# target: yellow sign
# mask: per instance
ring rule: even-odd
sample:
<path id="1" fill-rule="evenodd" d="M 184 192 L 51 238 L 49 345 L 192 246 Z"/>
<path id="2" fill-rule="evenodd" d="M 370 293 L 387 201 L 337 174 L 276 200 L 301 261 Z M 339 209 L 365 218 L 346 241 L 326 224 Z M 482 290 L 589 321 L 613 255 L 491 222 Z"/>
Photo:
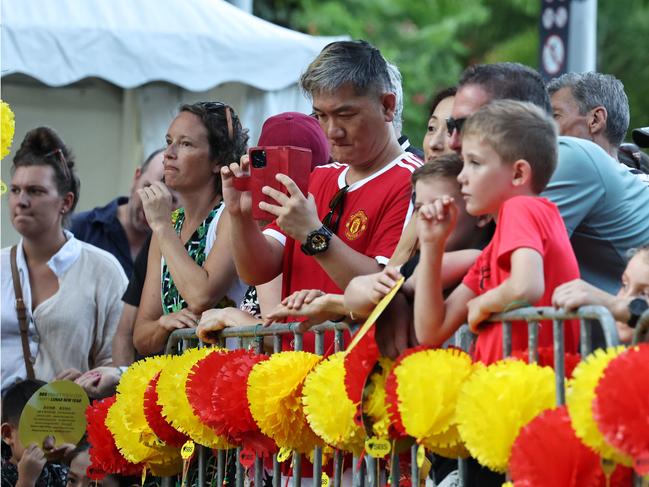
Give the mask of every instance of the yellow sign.
<path id="1" fill-rule="evenodd" d="M 326 473 L 322 473 L 321 482 L 321 487 L 328 487 L 330 484 L 330 480 Z"/>
<path id="2" fill-rule="evenodd" d="M 391 450 L 391 446 L 388 439 L 375 437 L 369 437 L 365 442 L 365 449 L 369 455 L 375 458 L 382 458 L 389 454 Z"/>
<path id="3" fill-rule="evenodd" d="M 195 447 L 195 443 L 191 440 L 187 440 L 183 445 L 181 449 L 181 458 L 184 460 L 191 458 L 194 453 Z"/>
<path id="4" fill-rule="evenodd" d="M 346 351 L 347 354 L 350 351 L 359 343 L 361 339 L 371 328 L 394 297 L 403 284 L 405 279 L 402 277 L 397 282 L 394 287 L 377 305 L 354 337 Z"/>
<path id="5" fill-rule="evenodd" d="M 423 445 L 419 445 L 418 449 L 417 450 L 416 459 L 417 467 L 421 469 L 424 464 L 425 458 L 426 460 L 425 452 L 425 448 Z"/>
<path id="6" fill-rule="evenodd" d="M 291 456 L 292 450 L 288 448 L 284 447 L 282 447 L 279 451 L 277 455 L 277 461 L 281 463 L 285 461 Z"/>
<path id="7" fill-rule="evenodd" d="M 86 430 L 86 423 L 85 412 L 89 404 L 88 398 L 84 390 L 78 385 L 71 381 L 63 380 L 45 384 L 34 393 L 24 408 L 19 421 L 19 435 L 22 443 L 26 446 L 32 443 L 42 447 L 44 440 L 51 436 L 56 447 L 64 443 L 77 444 Z"/>

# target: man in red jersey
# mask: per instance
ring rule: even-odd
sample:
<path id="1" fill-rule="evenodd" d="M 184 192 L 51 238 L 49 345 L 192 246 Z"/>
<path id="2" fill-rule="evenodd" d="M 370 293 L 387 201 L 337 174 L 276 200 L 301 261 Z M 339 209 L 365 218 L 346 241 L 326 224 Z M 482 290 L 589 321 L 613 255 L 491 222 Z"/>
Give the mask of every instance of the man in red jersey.
<path id="1" fill-rule="evenodd" d="M 275 199 L 276 204 L 260 203 L 260 208 L 275 215 L 277 219 L 262 232 L 251 216 L 251 195 L 234 189 L 233 178 L 247 172 L 248 160 L 222 168 L 224 198 L 232 221 L 231 236 L 233 253 L 238 273 L 243 280 L 251 284 L 262 284 L 283 273 L 282 298 L 302 289 L 319 289 L 328 293 L 341 293 L 354 276 L 378 272 L 392 254 L 407 220 L 412 212 L 410 178 L 412 172 L 422 164 L 421 160 L 401 149 L 392 127 L 395 108 L 395 94 L 391 90 L 387 64 L 379 50 L 364 41 L 341 41 L 327 45 L 301 77 L 301 86 L 313 103 L 313 112 L 331 144 L 334 163 L 314 168 L 309 183 L 309 194 L 306 198 L 287 175 L 278 175 L 276 179 L 287 188 L 290 197 L 266 186 L 263 193 Z M 312 348 L 305 339 L 305 349 Z"/>

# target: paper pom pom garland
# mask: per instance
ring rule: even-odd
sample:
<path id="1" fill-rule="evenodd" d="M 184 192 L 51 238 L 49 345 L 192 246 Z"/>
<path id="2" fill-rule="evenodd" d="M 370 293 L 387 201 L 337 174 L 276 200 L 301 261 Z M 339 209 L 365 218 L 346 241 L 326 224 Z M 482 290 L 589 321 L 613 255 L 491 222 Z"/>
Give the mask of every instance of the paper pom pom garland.
<path id="1" fill-rule="evenodd" d="M 97 471 L 107 474 L 113 474 L 129 476 L 141 473 L 143 468 L 143 464 L 134 464 L 127 461 L 119 451 L 112 435 L 105 423 L 109 410 L 114 404 L 116 400 L 115 395 L 103 400 L 95 401 L 89 405 L 86 411 L 87 427 L 87 438 L 90 445 L 89 452 L 91 467 Z"/>
<path id="2" fill-rule="evenodd" d="M 308 454 L 317 446 L 323 446 L 322 440 L 315 435 L 308 425 L 302 406 L 302 386 L 307 375 L 322 358 L 312 353 L 293 351 L 275 353 L 267 360 L 257 363 L 253 368 L 248 378 L 247 391 L 251 414 L 263 433 L 273 439 L 280 448 L 285 448 Z"/>
<path id="3" fill-rule="evenodd" d="M 354 404 L 359 405 L 362 399 L 363 391 L 368 377 L 380 357 L 380 353 L 377 345 L 375 341 L 375 331 L 373 327 L 368 333 L 364 335 L 358 344 L 351 350 L 345 352 L 344 364 L 345 370 L 345 385 L 347 393 L 350 399 Z"/>
<path id="4" fill-rule="evenodd" d="M 151 380 L 144 393 L 144 412 L 148 425 L 159 439 L 168 445 L 174 447 L 180 447 L 188 440 L 188 436 L 180 432 L 171 426 L 167 420 L 162 416 L 162 408 L 158 403 L 157 385 L 159 380 L 160 372 L 158 372 Z"/>
<path id="5" fill-rule="evenodd" d="M 113 435 L 116 445 L 127 460 L 133 463 L 150 462 L 165 463 L 177 457 L 178 453 L 175 449 L 165 446 L 163 442 L 159 440 L 149 426 L 144 414 L 144 392 L 151 380 L 170 359 L 165 356 L 147 358 L 134 363 L 123 374 L 117 387 L 117 398 L 115 404 L 110 408 L 106 420 L 106 424 Z"/>
<path id="6" fill-rule="evenodd" d="M 470 452 L 482 465 L 499 472 L 505 472 L 512 445 L 520 429 L 542 411 L 553 407 L 555 402 L 555 392 L 554 375 L 552 369 L 532 364 L 526 364 L 518 360 L 504 360 L 474 371 L 461 388 L 456 410 L 458 426 L 461 436 Z"/>
<path id="7" fill-rule="evenodd" d="M 378 364 L 373 370 L 377 370 L 370 374 L 363 392 L 363 398 L 361 406 L 363 418 L 363 422 L 367 436 L 375 436 L 380 438 L 397 437 L 401 436 L 398 430 L 392 428 L 391 417 L 388 408 L 386 388 L 386 382 L 394 362 L 390 358 L 383 357 L 379 359 Z"/>
<path id="8" fill-rule="evenodd" d="M 15 117 L 9 105 L 0 99 L 0 159 L 2 159 L 9 154 L 13 140 L 15 131 Z"/>
<path id="9" fill-rule="evenodd" d="M 580 439 L 604 458 L 629 466 L 633 463 L 631 458 L 623 454 L 606 441 L 598 428 L 593 415 L 593 402 L 595 398 L 595 388 L 608 364 L 616 357 L 625 350 L 624 346 L 603 350 L 596 350 L 577 366 L 573 373 L 574 379 L 570 382 L 570 386 L 567 390 L 567 405 L 573 428 Z"/>
<path id="10" fill-rule="evenodd" d="M 214 420 L 215 411 L 212 405 L 212 393 L 214 392 L 216 379 L 221 369 L 230 359 L 231 355 L 240 352 L 233 352 L 223 349 L 216 349 L 214 352 L 197 361 L 188 374 L 186 386 L 187 397 L 193 411 L 200 419 L 205 424 L 213 428 L 215 427 Z"/>
<path id="11" fill-rule="evenodd" d="M 407 434 L 421 441 L 434 435 L 439 435 L 447 431 L 455 422 L 455 408 L 460 387 L 472 372 L 473 368 L 470 356 L 461 350 L 453 349 L 449 350 L 420 348 L 411 350 L 399 357 L 394 365 L 386 383 L 387 398 L 393 423 L 403 434 Z M 457 440 L 449 439 L 454 444 Z"/>
<path id="12" fill-rule="evenodd" d="M 358 410 L 354 403 L 348 398 L 345 386 L 344 352 L 339 352 L 320 362 L 306 378 L 302 393 L 302 400 L 307 419 L 312 430 L 327 443 L 335 448 L 351 452 L 358 456 L 363 450 L 365 435 L 364 429 L 353 420 Z"/>
<path id="13" fill-rule="evenodd" d="M 513 445 L 509 463 L 509 473 L 517 486 L 553 487 L 559 486 L 576 487 L 593 485 L 599 477 L 601 470 L 599 456 L 583 444 L 574 433 L 566 407 L 561 407 L 543 412 L 522 428 Z"/>
<path id="14" fill-rule="evenodd" d="M 229 359 L 216 373 L 211 396 L 213 426 L 218 434 L 231 438 L 233 442 L 251 450 L 258 454 L 270 456 L 276 449 L 275 442 L 261 432 L 250 411 L 247 395 L 247 382 L 249 374 L 257 363 L 268 360 L 268 356 L 245 350 L 238 350 L 229 354 Z"/>
<path id="15" fill-rule="evenodd" d="M 213 429 L 203 423 L 193 410 L 186 393 L 186 386 L 189 372 L 197 362 L 210 354 L 218 351 L 218 349 L 204 347 L 188 349 L 181 355 L 172 357 L 171 361 L 165 366 L 160 375 L 157 388 L 158 396 L 158 402 L 162 407 L 163 414 L 173 427 L 187 435 L 198 444 L 217 449 L 226 449 L 231 446 L 226 439 L 216 434 Z"/>
<path id="16" fill-rule="evenodd" d="M 609 443 L 634 460 L 634 468 L 639 475 L 649 475 L 649 344 L 643 343 L 622 353 L 610 361 L 596 387 L 593 408 L 594 416 L 599 429 Z"/>

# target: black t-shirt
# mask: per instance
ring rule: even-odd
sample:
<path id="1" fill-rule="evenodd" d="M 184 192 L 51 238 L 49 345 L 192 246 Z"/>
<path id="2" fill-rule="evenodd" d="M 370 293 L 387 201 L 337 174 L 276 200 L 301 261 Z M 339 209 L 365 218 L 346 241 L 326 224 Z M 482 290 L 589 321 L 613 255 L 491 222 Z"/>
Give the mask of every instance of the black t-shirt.
<path id="1" fill-rule="evenodd" d="M 151 235 L 149 235 L 143 245 L 134 262 L 133 273 L 129 281 L 128 286 L 122 297 L 122 301 L 135 307 L 139 307 L 147 270 L 148 259 L 148 255 L 151 239 Z"/>

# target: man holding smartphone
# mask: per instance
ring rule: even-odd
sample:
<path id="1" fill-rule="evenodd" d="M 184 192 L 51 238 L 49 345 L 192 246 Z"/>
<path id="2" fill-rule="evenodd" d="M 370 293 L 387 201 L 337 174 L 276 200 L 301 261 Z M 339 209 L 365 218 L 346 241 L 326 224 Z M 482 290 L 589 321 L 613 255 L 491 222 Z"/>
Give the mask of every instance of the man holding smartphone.
<path id="1" fill-rule="evenodd" d="M 234 258 L 241 279 L 251 284 L 262 284 L 283 273 L 283 298 L 302 289 L 318 289 L 328 293 L 341 293 L 354 276 L 381 271 L 396 246 L 406 221 L 412 213 L 410 175 L 423 162 L 400 147 L 392 126 L 395 109 L 395 95 L 392 91 L 387 64 L 380 51 L 365 41 L 340 41 L 327 45 L 301 77 L 301 86 L 313 101 L 313 112 L 331 145 L 334 163 L 315 168 L 310 178 L 308 195 L 304 196 L 288 176 L 279 173 L 275 178 L 288 190 L 288 195 L 268 187 L 263 187 L 263 193 L 273 199 L 277 204 L 259 203 L 259 208 L 275 215 L 277 219 L 262 232 L 251 217 L 251 193 L 235 190 L 233 182 L 234 178 L 248 173 L 249 163 L 244 156 L 241 163 L 222 168 L 223 190 L 226 206 L 232 217 L 231 239 Z M 313 346 L 305 339 L 305 351 Z"/>

